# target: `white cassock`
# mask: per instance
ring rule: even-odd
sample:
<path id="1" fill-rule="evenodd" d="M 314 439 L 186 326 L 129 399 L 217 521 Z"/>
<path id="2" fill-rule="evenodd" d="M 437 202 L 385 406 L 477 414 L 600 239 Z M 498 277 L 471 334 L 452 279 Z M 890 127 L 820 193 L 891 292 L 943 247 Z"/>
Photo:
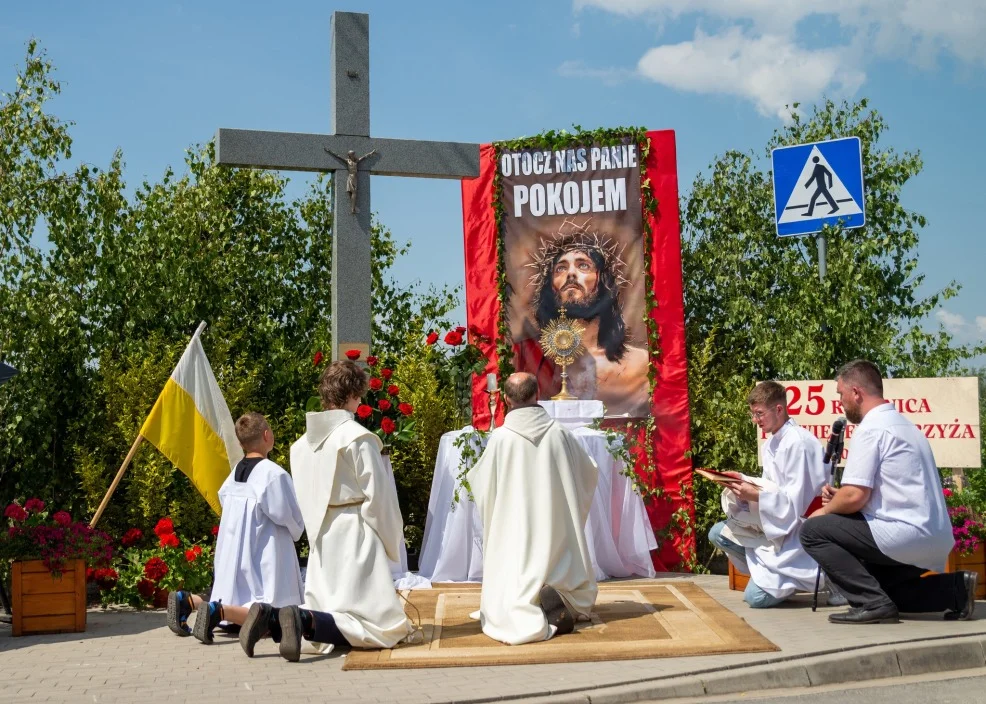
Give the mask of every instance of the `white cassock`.
<path id="1" fill-rule="evenodd" d="M 218 492 L 222 511 L 215 555 L 215 579 L 210 600 L 230 605 L 248 606 L 255 602 L 269 603 L 276 607 L 301 604 L 303 599 L 303 584 L 294 543 L 302 536 L 304 524 L 291 479 L 285 470 L 270 460 L 263 459 L 253 467 L 245 481 L 235 481 L 236 472 L 231 472 Z"/>
<path id="2" fill-rule="evenodd" d="M 806 510 L 830 478 L 823 463 L 824 452 L 820 443 L 812 434 L 790 419 L 762 446 L 763 478 L 777 485 L 777 491 L 759 491 L 759 517 L 768 544 L 746 550 L 747 563 L 752 580 L 768 594 L 783 599 L 799 591 L 813 591 L 818 568 L 817 563 L 804 551 L 799 538 Z"/>
<path id="3" fill-rule="evenodd" d="M 588 617 L 598 593 L 584 532 L 598 477 L 598 467 L 573 436 L 539 406 L 510 410 L 502 427 L 493 431 L 486 449 L 467 477 L 483 522 L 483 576 L 480 616 L 483 631 L 492 638 L 512 645 L 547 639 L 550 633 L 546 619 L 539 605 L 539 591 L 545 584 L 555 588 L 574 612 Z"/>
<path id="4" fill-rule="evenodd" d="M 403 540 L 403 525 L 394 483 L 389 477 L 382 461 L 379 438 L 354 420 L 350 411 L 331 410 L 318 413 L 307 413 L 307 433 L 293 444 L 291 450 L 291 469 L 310 544 L 310 551 L 305 584 L 305 608 L 331 613 L 339 630 L 353 646 L 367 648 L 391 648 L 413 631 L 394 588 L 388 560 L 397 561 Z M 331 649 L 331 645 L 319 645 L 323 653 Z"/>

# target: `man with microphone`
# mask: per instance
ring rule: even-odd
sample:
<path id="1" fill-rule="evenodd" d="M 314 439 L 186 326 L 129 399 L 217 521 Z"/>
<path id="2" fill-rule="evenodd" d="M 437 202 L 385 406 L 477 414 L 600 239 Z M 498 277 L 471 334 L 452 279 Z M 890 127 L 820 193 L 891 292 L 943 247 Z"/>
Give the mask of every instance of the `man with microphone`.
<path id="1" fill-rule="evenodd" d="M 849 421 L 857 426 L 839 490 L 825 486 L 822 506 L 807 520 L 801 531 L 801 544 L 850 603 L 849 611 L 828 616 L 832 623 L 897 623 L 899 612 L 945 612 L 945 618 L 967 620 L 973 615 L 978 574 L 972 571 L 941 575 L 954 541 L 939 476 L 929 443 L 921 432 L 884 399 L 880 370 L 870 361 L 857 360 L 844 365 L 837 374 L 837 390 Z M 940 574 L 921 577 L 929 569 Z"/>

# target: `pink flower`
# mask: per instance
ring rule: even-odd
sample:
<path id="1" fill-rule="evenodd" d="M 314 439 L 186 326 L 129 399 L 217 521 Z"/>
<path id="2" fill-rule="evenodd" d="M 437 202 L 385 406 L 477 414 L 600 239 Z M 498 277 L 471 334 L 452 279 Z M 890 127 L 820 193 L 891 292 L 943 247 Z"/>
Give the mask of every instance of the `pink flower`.
<path id="1" fill-rule="evenodd" d="M 944 487 L 943 491 L 943 495 L 947 498 L 951 497 L 954 493 L 949 489 Z"/>
<path id="2" fill-rule="evenodd" d="M 21 506 L 15 502 L 7 506 L 4 513 L 5 517 L 17 521 L 24 521 L 28 516 L 27 511 Z"/>
<path id="3" fill-rule="evenodd" d="M 28 512 L 35 513 L 39 513 L 44 510 L 45 503 L 39 499 L 35 498 L 31 498 L 25 502 L 24 507 Z"/>
<path id="4" fill-rule="evenodd" d="M 69 513 L 64 511 L 59 511 L 54 514 L 53 519 L 58 525 L 65 527 L 69 526 L 72 522 L 72 519 Z"/>

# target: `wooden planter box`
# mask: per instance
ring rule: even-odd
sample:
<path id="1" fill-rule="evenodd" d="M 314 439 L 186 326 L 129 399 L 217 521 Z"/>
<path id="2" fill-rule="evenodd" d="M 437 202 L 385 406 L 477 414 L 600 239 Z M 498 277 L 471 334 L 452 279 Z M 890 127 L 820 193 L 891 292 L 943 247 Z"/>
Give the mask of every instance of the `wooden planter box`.
<path id="1" fill-rule="evenodd" d="M 12 566 L 12 601 L 13 621 L 12 636 L 46 633 L 83 632 L 86 628 L 86 569 L 84 560 L 69 561 L 59 577 L 54 577 L 41 560 L 15 561 Z"/>

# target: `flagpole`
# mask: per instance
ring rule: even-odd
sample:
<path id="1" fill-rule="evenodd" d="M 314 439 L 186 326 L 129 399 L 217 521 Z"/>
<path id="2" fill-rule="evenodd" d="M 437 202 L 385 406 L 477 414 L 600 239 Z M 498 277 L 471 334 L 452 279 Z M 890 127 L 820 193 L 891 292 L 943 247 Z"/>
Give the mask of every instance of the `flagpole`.
<path id="1" fill-rule="evenodd" d="M 136 439 L 98 508 L 90 524 L 90 528 L 93 528 L 101 517 L 108 504 L 110 499 L 120 482 L 124 474 L 144 439 L 143 435 L 138 434 Z"/>

